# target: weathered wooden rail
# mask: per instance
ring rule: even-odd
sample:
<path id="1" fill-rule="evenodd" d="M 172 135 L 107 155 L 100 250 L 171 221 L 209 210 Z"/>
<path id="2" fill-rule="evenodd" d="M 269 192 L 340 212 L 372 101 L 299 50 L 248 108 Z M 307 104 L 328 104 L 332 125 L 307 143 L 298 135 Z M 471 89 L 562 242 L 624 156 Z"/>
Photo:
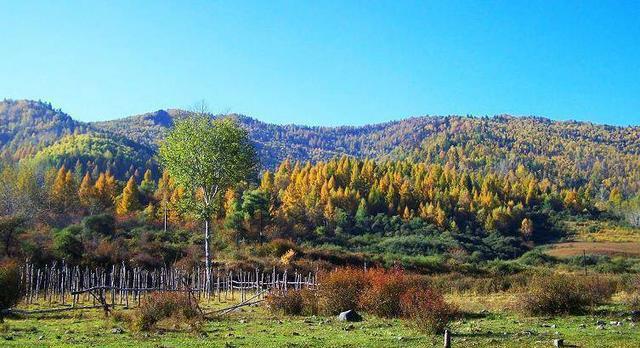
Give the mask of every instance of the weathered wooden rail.
<path id="1" fill-rule="evenodd" d="M 221 269 L 213 269 L 207 270 L 203 268 L 187 269 L 175 267 L 166 267 L 150 270 L 137 267 L 128 267 L 124 264 L 111 266 L 107 268 L 94 268 L 71 266 L 63 262 L 40 267 L 27 263 L 21 268 L 21 277 L 27 305 L 33 303 L 76 307 L 91 302 L 93 306 L 112 307 L 116 305 L 122 305 L 126 307 L 139 305 L 143 297 L 152 292 L 186 292 L 200 301 L 226 301 L 238 299 L 242 302 L 255 295 L 263 296 L 273 290 L 287 291 L 289 289 L 317 288 L 317 277 L 315 273 L 302 274 L 296 271 L 279 273 L 274 269 L 266 272 L 262 270 L 248 271 Z"/>

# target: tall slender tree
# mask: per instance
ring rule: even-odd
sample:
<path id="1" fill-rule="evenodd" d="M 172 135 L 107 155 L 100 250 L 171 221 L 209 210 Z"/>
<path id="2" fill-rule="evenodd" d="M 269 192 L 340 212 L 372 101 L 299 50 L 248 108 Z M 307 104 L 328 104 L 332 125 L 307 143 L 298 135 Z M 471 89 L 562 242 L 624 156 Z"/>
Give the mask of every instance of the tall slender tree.
<path id="1" fill-rule="evenodd" d="M 116 206 L 116 213 L 119 215 L 126 215 L 140 208 L 139 191 L 134 176 L 131 176 L 123 190 L 122 194 L 119 198 L 118 202 Z"/>
<path id="2" fill-rule="evenodd" d="M 169 134 L 160 148 L 160 157 L 163 164 L 177 184 L 188 190 L 192 199 L 192 208 L 194 212 L 204 223 L 204 240 L 205 266 L 209 271 L 211 262 L 209 245 L 210 237 L 210 220 L 219 202 L 219 195 L 223 194 L 227 189 L 252 176 L 256 173 L 257 163 L 255 151 L 246 131 L 242 128 L 231 118 L 224 118 L 213 120 L 206 112 L 202 111 L 197 114 L 176 123 L 175 127 Z"/>

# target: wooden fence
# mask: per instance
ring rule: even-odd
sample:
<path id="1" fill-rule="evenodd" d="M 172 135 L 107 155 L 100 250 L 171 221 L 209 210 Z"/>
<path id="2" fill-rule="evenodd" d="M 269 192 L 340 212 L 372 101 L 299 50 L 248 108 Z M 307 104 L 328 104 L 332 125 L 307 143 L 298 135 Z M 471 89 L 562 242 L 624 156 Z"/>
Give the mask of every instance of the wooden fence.
<path id="1" fill-rule="evenodd" d="M 205 268 L 186 269 L 173 267 L 164 267 L 152 270 L 127 266 L 123 264 L 109 267 L 92 269 L 87 267 L 70 266 L 65 263 L 47 265 L 41 268 L 27 262 L 21 269 L 21 278 L 27 304 L 70 305 L 74 307 L 90 302 L 94 305 L 112 306 L 121 305 L 128 307 L 139 305 L 143 297 L 152 292 L 170 291 L 187 292 L 201 301 L 222 301 L 235 300 L 237 295 L 240 301 L 244 301 L 251 296 L 263 296 L 273 290 L 286 291 L 290 289 L 317 288 L 317 277 L 315 273 L 302 274 L 296 271 L 279 273 L 274 269 L 265 272 L 258 269 L 249 272 L 237 270 L 219 269 L 210 269 L 208 273 Z"/>

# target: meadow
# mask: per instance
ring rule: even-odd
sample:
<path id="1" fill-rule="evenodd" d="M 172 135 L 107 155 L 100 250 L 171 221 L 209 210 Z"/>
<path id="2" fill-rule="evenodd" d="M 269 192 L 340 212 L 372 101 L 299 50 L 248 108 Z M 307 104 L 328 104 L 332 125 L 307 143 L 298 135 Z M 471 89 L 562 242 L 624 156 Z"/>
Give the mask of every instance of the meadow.
<path id="1" fill-rule="evenodd" d="M 442 346 L 442 336 L 422 333 L 405 320 L 397 319 L 385 319 L 365 314 L 362 323 L 344 323 L 331 316 L 288 316 L 272 314 L 264 305 L 255 305 L 229 314 L 221 318 L 206 321 L 196 330 L 186 327 L 184 323 L 168 320 L 151 332 L 142 332 L 131 329 L 123 318 L 134 313 L 135 309 L 118 309 L 107 319 L 99 309 L 7 319 L 1 328 L 0 345 L 7 347 L 79 347 L 90 346 L 113 347 L 257 347 L 438 347 Z M 556 338 L 563 338 L 567 344 L 582 347 L 636 347 L 640 341 L 640 328 L 630 321 L 621 299 L 617 296 L 610 304 L 596 308 L 593 313 L 581 315 L 534 317 L 525 316 L 513 309 L 518 294 L 508 293 L 498 293 L 483 295 L 468 293 L 454 293 L 446 296 L 448 300 L 459 305 L 463 312 L 463 317 L 452 322 L 453 347 L 549 347 Z M 204 305 L 205 309 L 213 309 L 231 304 L 227 302 Z M 598 321 L 606 323 L 603 328 L 598 328 Z"/>

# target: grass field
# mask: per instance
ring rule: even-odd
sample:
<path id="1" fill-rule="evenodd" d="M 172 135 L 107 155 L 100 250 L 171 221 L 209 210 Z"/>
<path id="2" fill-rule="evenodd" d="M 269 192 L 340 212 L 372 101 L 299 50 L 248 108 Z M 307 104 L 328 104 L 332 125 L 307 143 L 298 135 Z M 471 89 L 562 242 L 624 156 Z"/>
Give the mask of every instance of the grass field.
<path id="1" fill-rule="evenodd" d="M 583 255 L 583 252 L 590 255 L 622 256 L 629 257 L 640 257 L 640 242 L 567 242 L 554 244 L 546 251 L 549 255 L 562 258 Z"/>
<path id="2" fill-rule="evenodd" d="M 640 257 L 640 229 L 615 224 L 609 221 L 583 220 L 579 221 L 564 221 L 568 232 L 568 237 L 566 241 L 558 243 L 549 244 L 546 253 L 552 256 L 563 258 L 576 256 L 580 256 L 584 253 L 591 255 L 604 255 L 612 257 L 618 256 L 629 257 Z"/>
<path id="3" fill-rule="evenodd" d="M 586 221 L 565 221 L 564 223 L 570 236 L 573 241 L 606 242 L 633 242 L 640 243 L 640 228 L 635 228 L 628 226 L 623 226 L 610 221 L 584 220 Z"/>
<path id="4" fill-rule="evenodd" d="M 127 323 L 109 318 L 105 319 L 99 310 L 92 310 L 7 319 L 0 335 L 0 347 L 83 347 L 87 346 L 108 347 L 328 347 L 441 347 L 442 337 L 422 334 L 403 321 L 382 319 L 366 315 L 363 322 L 350 324 L 341 322 L 331 317 L 297 317 L 275 316 L 266 311 L 264 307 L 256 306 L 232 313 L 224 318 L 205 322 L 201 329 L 190 332 L 184 330 L 180 323 L 164 323 L 157 332 L 134 332 Z M 582 347 L 638 347 L 640 340 L 640 328 L 627 320 L 623 308 L 616 304 L 598 309 L 597 315 L 539 318 L 524 317 L 511 310 L 516 298 L 514 294 L 497 294 L 482 296 L 465 294 L 448 296 L 449 300 L 459 305 L 466 315 L 451 325 L 454 347 L 550 347 L 554 338 L 564 338 L 567 344 Z M 607 322 L 604 329 L 597 329 L 597 320 Z M 117 309 L 120 313 L 131 314 L 133 310 Z M 609 325 L 612 320 L 622 322 L 621 326 Z"/>

